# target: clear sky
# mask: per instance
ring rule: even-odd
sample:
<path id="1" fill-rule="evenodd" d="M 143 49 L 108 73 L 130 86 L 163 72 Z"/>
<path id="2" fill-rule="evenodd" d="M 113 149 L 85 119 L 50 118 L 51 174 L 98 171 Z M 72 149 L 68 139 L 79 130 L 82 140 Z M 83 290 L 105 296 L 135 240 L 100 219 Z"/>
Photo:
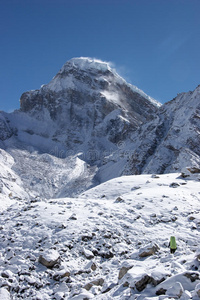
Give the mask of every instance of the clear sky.
<path id="1" fill-rule="evenodd" d="M 112 62 L 119 73 L 130 83 L 135 85 L 157 100 L 163 103 L 175 97 L 178 93 L 193 90 L 200 84 L 200 0 L 0 0 L 0 110 L 11 111 L 19 108 L 19 98 L 23 92 L 33 89 L 38 89 L 41 85 L 49 82 L 56 74 L 65 62 L 74 57 L 86 56 Z"/>

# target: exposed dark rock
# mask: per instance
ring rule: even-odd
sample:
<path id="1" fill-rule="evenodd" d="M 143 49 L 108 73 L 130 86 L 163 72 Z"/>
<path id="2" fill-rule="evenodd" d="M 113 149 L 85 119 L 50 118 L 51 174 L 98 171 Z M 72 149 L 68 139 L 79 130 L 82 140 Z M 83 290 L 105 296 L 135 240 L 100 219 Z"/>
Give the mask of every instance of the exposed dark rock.
<path id="1" fill-rule="evenodd" d="M 177 184 L 179 183 L 174 182 L 169 185 L 169 186 L 173 188 L 176 188 L 181 185 Z"/>
<path id="2" fill-rule="evenodd" d="M 140 292 L 144 290 L 146 288 L 147 284 L 153 283 L 152 282 L 152 277 L 148 275 L 144 275 L 144 277 L 143 277 L 137 282 L 135 284 L 136 289 Z"/>
<path id="3" fill-rule="evenodd" d="M 167 290 L 163 288 L 160 288 L 160 289 L 156 291 L 156 295 L 159 295 L 157 296 L 161 295 L 165 295 L 165 294 Z"/>
<path id="4" fill-rule="evenodd" d="M 195 174 L 199 174 L 200 172 L 200 168 L 194 167 L 190 167 L 192 168 L 186 168 L 191 172 L 189 173 Z"/>
<path id="5" fill-rule="evenodd" d="M 123 278 L 124 276 L 132 266 L 126 267 L 125 266 L 121 268 L 119 272 L 118 278 L 119 280 Z"/>
<path id="6" fill-rule="evenodd" d="M 109 252 L 100 252 L 99 254 L 102 258 L 109 259 L 113 257 L 114 255 L 112 251 L 107 251 Z"/>
<path id="7" fill-rule="evenodd" d="M 190 279 L 191 282 L 193 282 L 197 280 L 200 280 L 200 278 L 199 273 L 195 272 L 187 272 L 183 274 L 185 275 L 184 276 Z"/>
<path id="8" fill-rule="evenodd" d="M 118 197 L 115 201 L 115 203 L 118 203 L 125 202 L 124 199 L 123 199 L 120 197 Z"/>
<path id="9" fill-rule="evenodd" d="M 13 135 L 13 131 L 10 127 L 9 122 L 6 118 L 3 113 L 0 112 L 0 140 L 3 141 L 9 138 Z"/>
<path id="10" fill-rule="evenodd" d="M 98 286 L 103 286 L 104 282 L 104 279 L 102 278 L 100 278 L 98 279 L 86 284 L 84 287 L 87 291 L 89 291 L 93 285 Z"/>
<path id="11" fill-rule="evenodd" d="M 159 249 L 159 248 L 157 244 L 152 244 L 148 245 L 144 248 L 141 249 L 139 255 L 141 257 L 145 257 L 153 255 L 160 250 Z"/>
<path id="12" fill-rule="evenodd" d="M 47 251 L 46 251 L 42 254 L 39 256 L 39 260 L 38 261 L 45 266 L 49 268 L 51 268 L 59 262 L 60 257 L 57 251 L 53 250 L 49 250 Z"/>

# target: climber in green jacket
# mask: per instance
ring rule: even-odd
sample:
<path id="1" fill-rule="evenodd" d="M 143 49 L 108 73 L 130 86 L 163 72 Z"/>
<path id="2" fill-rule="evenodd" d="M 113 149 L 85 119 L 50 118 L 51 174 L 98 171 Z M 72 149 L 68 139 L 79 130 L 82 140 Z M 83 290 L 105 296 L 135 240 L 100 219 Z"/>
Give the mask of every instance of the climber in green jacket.
<path id="1" fill-rule="evenodd" d="M 176 244 L 176 240 L 174 236 L 171 236 L 170 239 L 169 248 L 170 246 L 170 252 L 173 253 L 175 252 L 177 248 Z"/>

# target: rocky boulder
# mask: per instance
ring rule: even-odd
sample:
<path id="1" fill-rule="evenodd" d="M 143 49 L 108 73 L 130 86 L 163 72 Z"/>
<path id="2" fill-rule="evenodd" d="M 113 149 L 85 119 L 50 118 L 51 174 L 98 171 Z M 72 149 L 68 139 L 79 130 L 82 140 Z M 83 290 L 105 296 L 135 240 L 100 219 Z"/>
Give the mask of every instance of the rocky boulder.
<path id="1" fill-rule="evenodd" d="M 39 262 L 45 266 L 49 268 L 52 268 L 55 264 L 59 262 L 60 255 L 59 254 L 56 250 L 47 250 L 39 256 Z"/>
<path id="2" fill-rule="evenodd" d="M 159 249 L 159 248 L 157 244 L 152 244 L 152 243 L 150 244 L 145 247 L 140 249 L 139 253 L 139 257 L 144 258 L 142 257 L 147 257 L 153 255 L 160 250 Z"/>

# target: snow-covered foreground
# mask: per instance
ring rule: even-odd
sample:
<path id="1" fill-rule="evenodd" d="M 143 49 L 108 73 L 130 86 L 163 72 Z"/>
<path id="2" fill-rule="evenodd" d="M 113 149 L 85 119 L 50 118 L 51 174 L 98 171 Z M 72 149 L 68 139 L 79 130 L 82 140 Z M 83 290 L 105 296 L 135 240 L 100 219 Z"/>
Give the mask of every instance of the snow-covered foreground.
<path id="1" fill-rule="evenodd" d="M 78 198 L 69 198 L 46 200 L 41 199 L 36 202 L 31 202 L 15 199 L 15 203 L 0 214 L 0 241 L 0 299 L 128 299 L 193 299 L 197 299 L 200 294 L 200 271 L 199 252 L 200 228 L 199 203 L 200 199 L 199 180 L 184 179 L 177 174 L 155 176 L 149 175 L 127 176 L 114 179 L 85 192 Z M 177 251 L 171 255 L 168 245 L 171 234 L 175 236 L 177 241 Z"/>

